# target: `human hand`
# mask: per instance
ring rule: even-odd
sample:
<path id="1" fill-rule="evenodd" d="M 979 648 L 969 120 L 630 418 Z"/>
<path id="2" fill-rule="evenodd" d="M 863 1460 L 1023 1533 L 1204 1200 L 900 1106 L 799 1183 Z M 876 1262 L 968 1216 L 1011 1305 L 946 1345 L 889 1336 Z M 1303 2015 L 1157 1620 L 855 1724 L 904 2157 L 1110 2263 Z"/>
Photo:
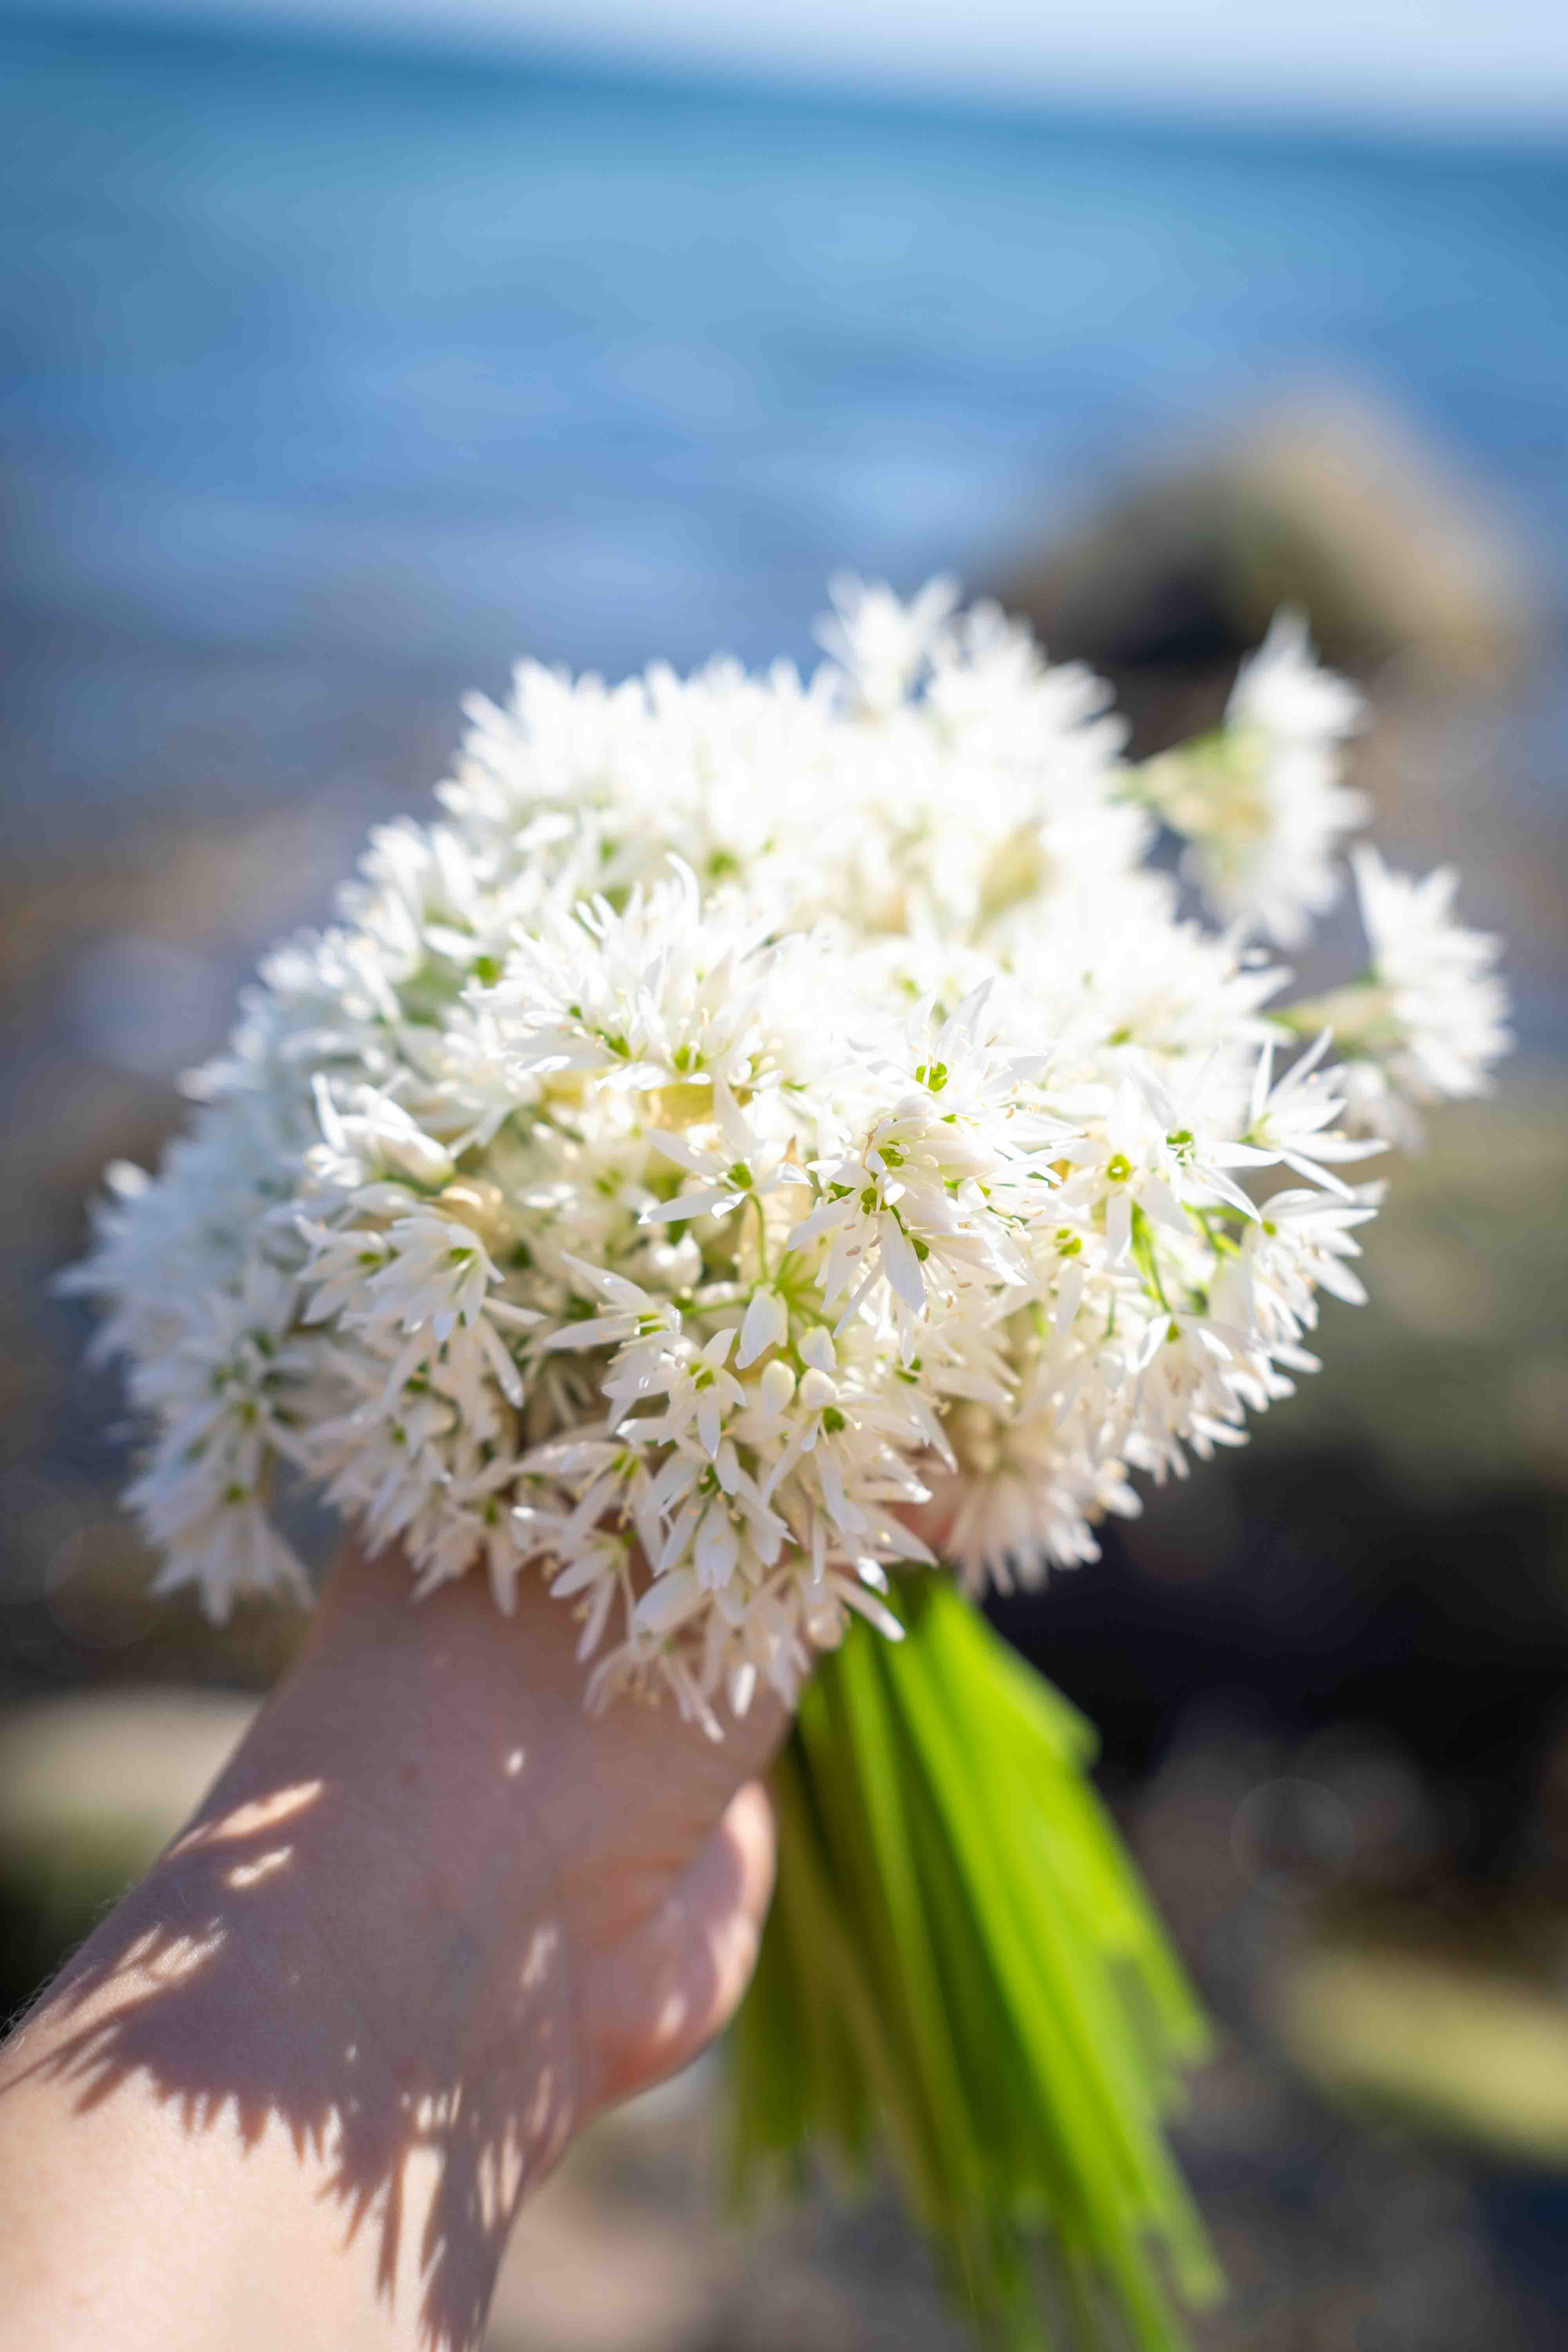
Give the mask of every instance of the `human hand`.
<path id="1" fill-rule="evenodd" d="M 662 1702 L 623 1697 L 588 1716 L 572 1612 L 527 1578 L 507 1619 L 473 1576 L 412 1605 L 403 1564 L 348 1548 L 329 1576 L 303 1651 L 184 1834 L 100 1926 L 0 2059 L 0 2258 L 8 2277 L 0 2347 L 113 2343 L 124 2352 L 239 2352 L 287 2345 L 291 2352 L 466 2352 L 479 2341 L 499 2262 L 518 2205 L 595 2113 L 684 2064 L 729 2018 L 748 1982 L 773 1884 L 774 1833 L 762 1775 L 788 1730 L 784 1709 L 763 1692 L 717 1743 Z M 910 1522 L 937 1549 L 950 1523 L 954 1496 L 945 1486 Z"/>
<path id="2" fill-rule="evenodd" d="M 718 1745 L 664 1705 L 626 1699 L 587 1717 L 571 1612 L 529 1579 L 509 1620 L 471 1579 L 411 1606 L 401 1564 L 346 1551 L 329 1578 L 304 1650 L 184 1834 L 100 1927 L 0 2063 L 0 2227 L 15 2286 L 0 2343 L 77 2342 L 59 2324 L 68 2302 L 81 2315 L 79 2339 L 137 2347 L 415 2344 L 452 2351 L 477 2342 L 515 2207 L 595 2112 L 683 2064 L 726 2020 L 748 1981 L 773 1874 L 771 1808 L 757 1778 L 787 1728 L 782 1708 L 762 1696 Z"/>

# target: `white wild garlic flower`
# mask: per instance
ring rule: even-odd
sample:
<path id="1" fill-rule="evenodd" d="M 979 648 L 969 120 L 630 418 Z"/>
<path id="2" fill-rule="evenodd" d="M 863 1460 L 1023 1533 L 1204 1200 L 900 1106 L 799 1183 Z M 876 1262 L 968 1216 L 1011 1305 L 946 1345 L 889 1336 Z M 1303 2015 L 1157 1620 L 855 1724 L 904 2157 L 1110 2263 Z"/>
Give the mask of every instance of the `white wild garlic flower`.
<path id="1" fill-rule="evenodd" d="M 423 1591 L 481 1565 L 501 1609 L 536 1574 L 580 1621 L 592 1696 L 653 1678 L 709 1726 L 764 1684 L 789 1698 L 853 1609 L 897 1633 L 879 1597 L 897 1563 L 928 1557 L 902 1517 L 939 1487 L 958 1497 L 952 1561 L 973 1589 L 1094 1557 L 1096 1521 L 1139 1508 L 1133 1477 L 1181 1475 L 1310 1370 L 1318 1293 L 1359 1299 L 1353 1234 L 1380 1195 L 1341 1172 L 1434 1096 L 1473 1092 L 1507 1043 L 1491 945 L 1449 920 L 1450 877 L 1410 885 L 1359 855 L 1372 976 L 1320 1008 L 1271 1009 L 1288 980 L 1247 935 L 1290 940 L 1333 895 L 1332 853 L 1362 812 L 1338 774 L 1360 700 L 1312 663 L 1300 623 L 1283 619 L 1238 681 L 1222 739 L 1131 774 L 1099 681 L 1048 663 L 1025 630 L 936 583 L 912 603 L 839 581 L 818 673 L 657 670 L 615 688 L 523 665 L 505 710 L 480 701 L 438 821 L 378 829 L 330 929 L 275 951 L 157 1177 L 113 1171 L 89 1260 L 68 1279 L 106 1304 L 101 1346 L 123 1352 L 149 1443 L 130 1496 L 174 1584 L 194 1583 L 220 1615 L 237 1593 L 303 1582 L 268 1507 L 280 1471 L 313 1484 L 376 1545 L 399 1545 Z M 1174 883 L 1147 866 L 1152 807 L 1189 837 L 1224 929 L 1180 918 Z"/>
<path id="2" fill-rule="evenodd" d="M 1184 866 L 1206 899 L 1223 917 L 1253 924 L 1279 945 L 1298 948 L 1309 935 L 1311 919 L 1329 911 L 1340 895 L 1342 877 L 1334 864 L 1346 838 L 1370 814 L 1365 798 L 1342 782 L 1342 743 L 1364 723 L 1363 699 L 1350 684 L 1316 665 L 1302 615 L 1282 611 L 1262 646 L 1242 666 L 1219 730 L 1145 764 L 1139 783 L 1150 806 L 1188 844 Z"/>

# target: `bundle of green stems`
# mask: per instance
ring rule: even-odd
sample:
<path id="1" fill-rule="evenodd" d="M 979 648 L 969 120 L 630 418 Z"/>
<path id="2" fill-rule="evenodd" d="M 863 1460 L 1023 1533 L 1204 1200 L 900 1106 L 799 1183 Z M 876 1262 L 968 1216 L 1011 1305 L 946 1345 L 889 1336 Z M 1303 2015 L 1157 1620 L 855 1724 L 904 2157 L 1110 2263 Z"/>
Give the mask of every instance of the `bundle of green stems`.
<path id="1" fill-rule="evenodd" d="M 1194 2000 L 1089 1776 L 1097 1743 L 1084 1717 L 1010 1650 L 950 1581 L 928 1575 L 899 1580 L 892 1601 L 906 1635 L 894 1644 L 858 1623 L 814 1677 L 773 1777 L 780 1833 L 779 1883 L 753 1984 L 731 2035 L 733 2181 L 742 2206 L 772 2179 L 804 2187 L 816 2149 L 864 2178 L 886 2150 L 951 2288 L 987 2346 L 1172 2352 L 1184 2341 L 1176 2305 L 1213 2299 L 1218 2273 L 1163 2134 L 1184 2068 L 1203 2055 L 1206 2032 Z"/>

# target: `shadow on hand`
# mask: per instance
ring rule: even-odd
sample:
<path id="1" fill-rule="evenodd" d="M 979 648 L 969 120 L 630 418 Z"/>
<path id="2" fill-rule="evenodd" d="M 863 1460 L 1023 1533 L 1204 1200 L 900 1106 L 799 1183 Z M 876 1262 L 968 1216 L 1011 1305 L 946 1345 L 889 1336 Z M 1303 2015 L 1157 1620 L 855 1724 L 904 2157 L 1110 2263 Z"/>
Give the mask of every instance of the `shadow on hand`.
<path id="1" fill-rule="evenodd" d="M 507 1937 L 475 1932 L 471 1906 L 447 1899 L 439 1874 L 417 1874 L 343 1790 L 322 1779 L 285 1782 L 225 1808 L 224 1784 L 153 1874 L 102 1923 L 25 2030 L 12 2079 L 51 2079 L 76 2086 L 79 2113 L 100 2105 L 138 2077 L 193 2136 L 231 2119 L 247 2158 L 276 2124 L 344 2215 L 343 2242 L 374 2231 L 376 2291 L 390 2305 L 417 2295 L 419 2340 L 433 2352 L 465 2352 L 480 2339 L 498 2264 L 518 2205 L 613 2084 L 586 2084 L 571 1924 L 556 1872 L 549 1898 L 531 1905 L 526 1929 Z M 624 1965 L 647 1975 L 653 2054 L 681 2063 L 727 1996 L 724 1954 L 704 1922 L 745 1908 L 745 1856 L 720 1835 L 624 1940 Z M 405 1927 L 425 1958 L 405 1985 L 395 1953 L 366 1955 L 333 1936 L 334 1922 L 360 1916 L 360 1899 L 321 1903 L 319 1889 L 353 1888 L 367 1871 L 382 1874 L 374 1910 Z M 436 1983 L 455 2026 L 421 2031 L 420 1984 Z M 497 1840 L 492 1874 L 516 1872 L 517 1847 Z M 500 1764 L 524 1799 L 519 1751 Z"/>

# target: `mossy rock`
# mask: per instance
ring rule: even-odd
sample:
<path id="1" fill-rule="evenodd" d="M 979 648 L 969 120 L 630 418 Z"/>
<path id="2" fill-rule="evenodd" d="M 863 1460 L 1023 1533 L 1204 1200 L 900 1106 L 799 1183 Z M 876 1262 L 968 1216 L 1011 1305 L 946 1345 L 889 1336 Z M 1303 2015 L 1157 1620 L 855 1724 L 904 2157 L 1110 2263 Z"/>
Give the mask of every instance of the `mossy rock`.
<path id="1" fill-rule="evenodd" d="M 1555 1989 L 1548 1971 L 1509 1961 L 1501 1953 L 1417 1943 L 1400 1934 L 1334 1932 L 1314 1941 L 1285 1973 L 1273 2000 L 1274 2023 L 1288 2051 L 1303 2074 L 1333 2100 L 1356 2111 L 1397 2120 L 1487 2156 L 1559 2168 L 1568 2166 L 1568 1991 Z"/>

